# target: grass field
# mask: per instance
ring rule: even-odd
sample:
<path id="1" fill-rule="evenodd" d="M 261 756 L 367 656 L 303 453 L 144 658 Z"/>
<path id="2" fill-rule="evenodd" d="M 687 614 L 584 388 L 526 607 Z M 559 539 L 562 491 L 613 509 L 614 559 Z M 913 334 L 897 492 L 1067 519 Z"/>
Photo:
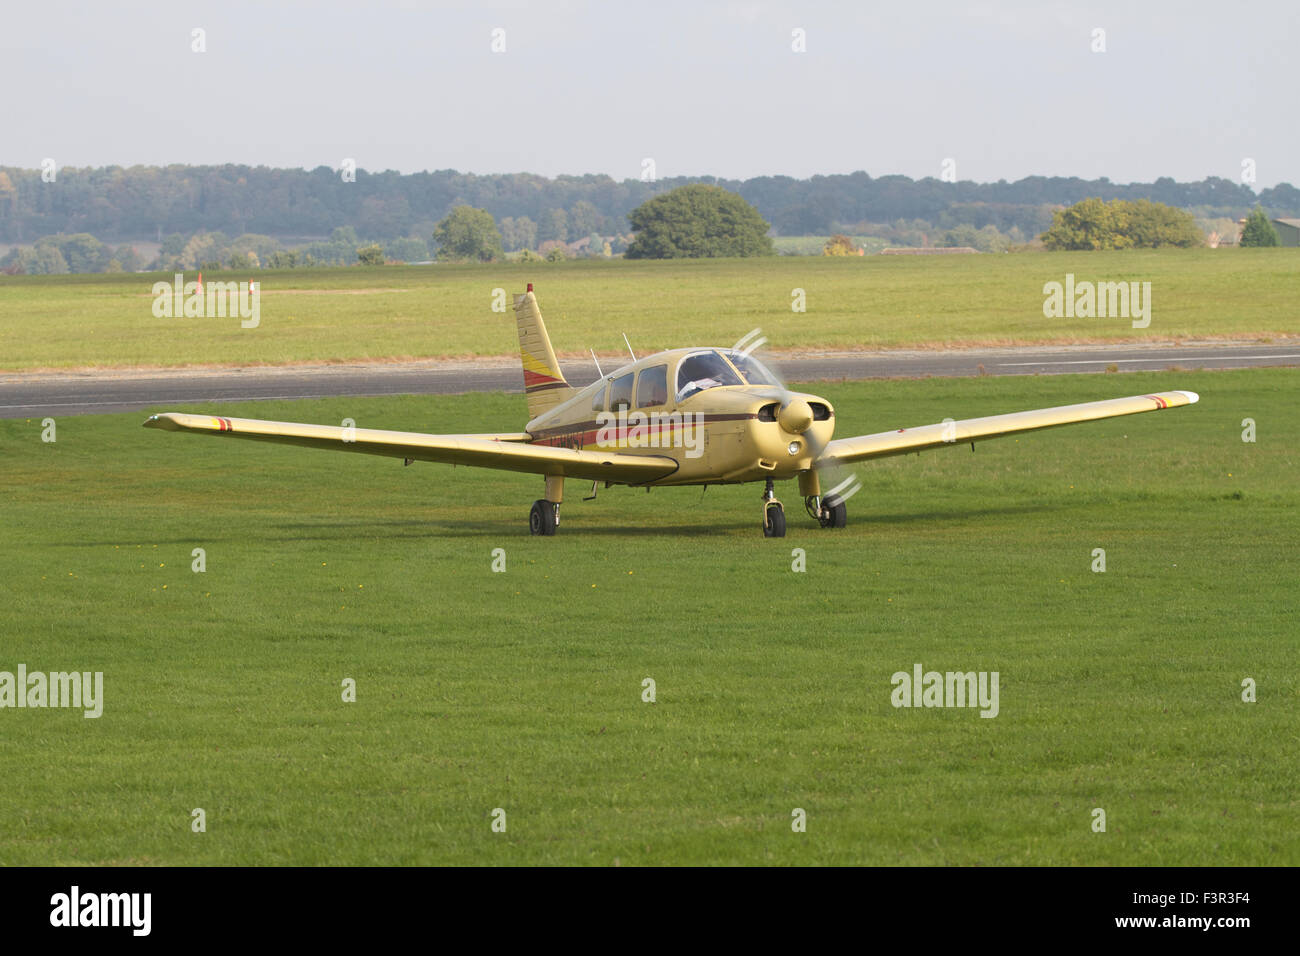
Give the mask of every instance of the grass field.
<path id="1" fill-rule="evenodd" d="M 836 404 L 840 434 L 1171 388 L 1199 390 L 1200 405 L 865 465 L 847 530 L 813 530 L 788 487 L 790 536 L 766 541 L 759 532 L 758 487 L 606 492 L 588 504 L 572 482 L 557 538 L 529 538 L 525 518 L 541 482 L 522 476 L 166 434 L 140 428 L 144 414 L 59 419 L 56 444 L 42 444 L 40 421 L 0 420 L 1 669 L 104 671 L 105 707 L 99 720 L 66 710 L 0 710 L 0 864 L 465 863 L 1298 864 L 1296 564 L 1300 527 L 1294 370 L 897 381 L 816 386 Z M 224 414 L 442 431 L 515 429 L 524 418 L 519 395 L 350 399 L 222 406 Z M 999 671 L 1001 712 L 892 708 L 890 675 L 918 663 L 935 670 Z M 633 315 L 636 303 L 601 299 L 630 275 L 612 267 L 541 273 L 552 315 L 605 303 Z M 478 280 L 408 294 L 448 305 Z M 756 292 L 737 329 L 768 322 Z M 807 833 L 791 832 L 792 809 L 807 810 Z M 207 833 L 191 833 L 192 809 L 206 810 Z M 807 572 L 792 572 L 792 548 L 806 548 Z M 1246 677 L 1258 682 L 1258 703 L 1240 700 Z M 490 571 L 494 547 L 506 550 L 507 572 Z M 343 679 L 357 680 L 357 702 L 341 701 Z M 1245 417 L 1257 422 L 1258 442 L 1240 440 Z M 776 294 L 791 278 L 781 272 L 760 284 Z M 1092 572 L 1093 548 L 1106 549 L 1106 573 Z M 1093 808 L 1107 812 L 1107 832 L 1092 832 Z M 493 809 L 506 810 L 507 832 L 491 831 Z M 196 547 L 206 549 L 206 573 L 190 571 Z M 656 681 L 657 702 L 641 702 L 644 678 Z M 855 272 L 864 289 L 889 272 Z"/>
<path id="2" fill-rule="evenodd" d="M 255 273 L 262 288 L 259 327 L 245 329 L 233 318 L 154 318 L 150 290 L 160 275 L 0 277 L 0 369 L 143 365 L 244 364 L 410 357 L 514 355 L 518 343 L 510 316 L 492 311 L 494 288 L 513 294 L 533 280 L 556 347 L 564 355 L 623 354 L 623 331 L 641 353 L 693 343 L 728 344 L 760 325 L 775 349 L 1101 341 L 1136 342 L 1203 337 L 1271 337 L 1300 334 L 1295 294 L 1300 284 L 1300 253 L 1293 249 L 1177 250 L 935 257 L 777 257 L 759 260 L 577 261 L 566 263 L 361 268 Z M 1045 318 L 1043 286 L 1048 281 L 1063 282 L 1067 272 L 1081 280 L 1151 282 L 1150 327 L 1135 330 L 1128 319 Z M 800 288 L 806 295 L 806 312 L 792 312 L 792 292 Z M 226 271 L 223 281 L 250 278 Z"/>

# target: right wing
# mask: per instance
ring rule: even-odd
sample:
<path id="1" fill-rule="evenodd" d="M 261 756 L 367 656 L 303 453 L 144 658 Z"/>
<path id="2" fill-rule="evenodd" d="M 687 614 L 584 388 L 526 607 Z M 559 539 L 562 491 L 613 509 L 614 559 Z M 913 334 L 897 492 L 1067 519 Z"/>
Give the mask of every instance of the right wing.
<path id="1" fill-rule="evenodd" d="M 818 466 L 848 463 L 954 445 L 962 445 L 987 438 L 1193 404 L 1199 400 L 1197 393 L 1186 391 L 1165 392 L 957 421 L 952 421 L 876 434 L 839 439 L 829 442 L 817 462 Z"/>
<path id="2" fill-rule="evenodd" d="M 439 435 L 174 413 L 154 415 L 144 422 L 144 427 L 395 457 L 404 459 L 493 468 L 503 470 L 641 485 L 667 476 L 678 470 L 678 462 L 665 456 L 637 455 L 543 446 L 529 443 L 526 435 L 514 434 L 488 437 L 475 435 Z"/>

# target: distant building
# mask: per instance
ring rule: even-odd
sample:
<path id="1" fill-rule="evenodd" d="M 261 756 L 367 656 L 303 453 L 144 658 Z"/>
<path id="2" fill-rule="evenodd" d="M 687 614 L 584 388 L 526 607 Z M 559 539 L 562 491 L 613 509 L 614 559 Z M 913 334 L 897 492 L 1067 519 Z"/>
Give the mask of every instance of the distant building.
<path id="1" fill-rule="evenodd" d="M 1300 246 L 1300 219 L 1290 218 L 1271 219 L 1271 223 L 1278 236 L 1280 246 L 1295 247 Z M 1237 221 L 1237 242 L 1239 245 L 1247 219 L 1243 217 Z"/>
<path id="2" fill-rule="evenodd" d="M 1273 227 L 1277 233 L 1280 246 L 1296 247 L 1300 245 L 1300 219 L 1290 218 L 1272 219 Z"/>

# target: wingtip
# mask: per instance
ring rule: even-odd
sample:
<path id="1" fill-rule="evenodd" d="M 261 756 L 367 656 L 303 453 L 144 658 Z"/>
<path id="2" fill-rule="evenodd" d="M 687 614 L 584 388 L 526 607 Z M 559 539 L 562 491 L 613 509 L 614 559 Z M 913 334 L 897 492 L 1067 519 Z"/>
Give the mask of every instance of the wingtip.
<path id="1" fill-rule="evenodd" d="M 1178 390 L 1180 394 L 1181 394 L 1187 398 L 1188 404 L 1196 404 L 1199 400 L 1199 394 L 1192 391 L 1182 390 Z"/>
<path id="2" fill-rule="evenodd" d="M 176 423 L 169 413 L 152 415 L 142 423 L 143 427 L 170 430 L 177 430 Z"/>

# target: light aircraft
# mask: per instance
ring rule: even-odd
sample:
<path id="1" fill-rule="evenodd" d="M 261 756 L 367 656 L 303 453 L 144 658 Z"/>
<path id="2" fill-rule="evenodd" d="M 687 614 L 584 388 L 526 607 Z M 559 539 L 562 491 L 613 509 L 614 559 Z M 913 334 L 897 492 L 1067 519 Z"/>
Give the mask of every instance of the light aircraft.
<path id="1" fill-rule="evenodd" d="M 795 479 L 809 515 L 825 529 L 846 525 L 845 482 L 823 492 L 820 475 L 836 466 L 975 441 L 1047 428 L 1193 404 L 1199 395 L 1179 390 L 955 421 L 835 439 L 835 410 L 825 398 L 790 390 L 746 349 L 706 347 L 675 349 L 634 360 L 584 388 L 574 388 L 564 379 L 530 283 L 514 302 L 529 420 L 522 431 L 491 434 L 428 434 L 175 413 L 152 415 L 144 427 L 388 456 L 402 459 L 494 468 L 544 476 L 544 497 L 533 503 L 528 524 L 533 535 L 556 533 L 566 478 L 593 482 L 592 498 L 599 483 L 640 487 L 722 484 L 763 481 L 762 528 L 766 537 L 784 537 L 786 516 L 774 490 L 775 481 Z"/>

